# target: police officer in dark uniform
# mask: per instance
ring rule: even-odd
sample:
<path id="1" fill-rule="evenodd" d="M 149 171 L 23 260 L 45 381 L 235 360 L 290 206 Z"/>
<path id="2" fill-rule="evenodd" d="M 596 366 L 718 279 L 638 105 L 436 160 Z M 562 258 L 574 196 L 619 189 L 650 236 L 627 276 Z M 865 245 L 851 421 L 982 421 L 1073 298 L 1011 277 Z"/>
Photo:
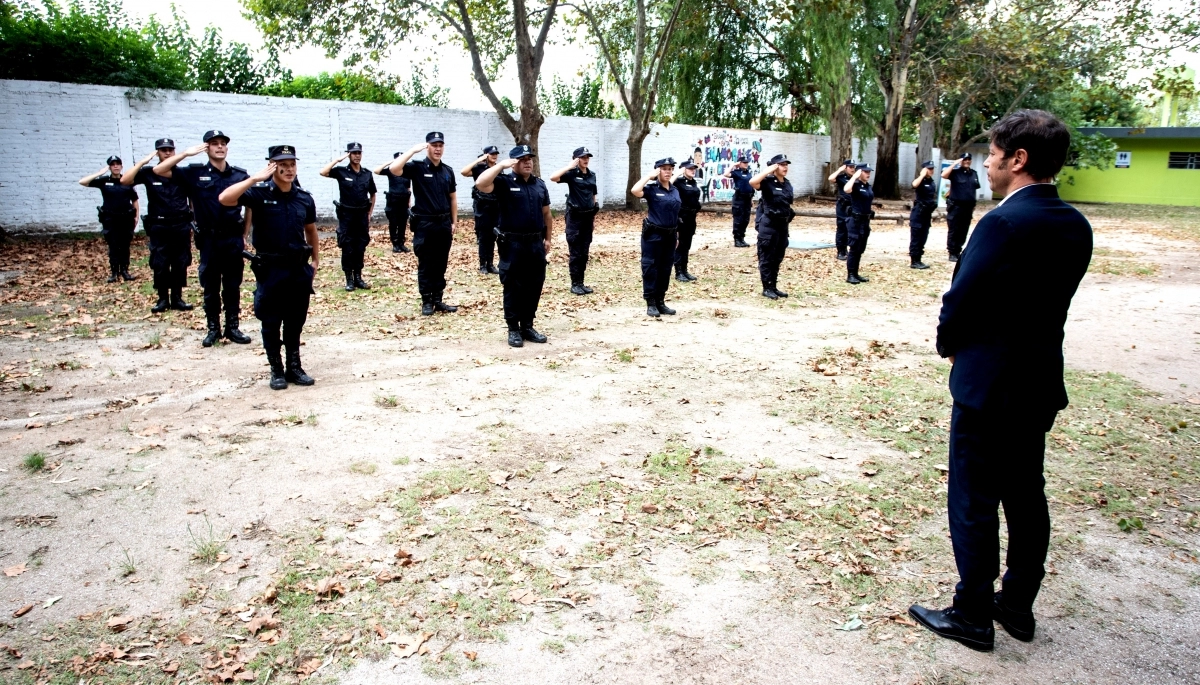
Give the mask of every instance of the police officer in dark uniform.
<path id="1" fill-rule="evenodd" d="M 912 183 L 915 193 L 914 200 L 909 219 L 910 231 L 910 243 L 909 250 L 912 269 L 925 269 L 930 268 L 921 261 L 931 224 L 932 214 L 936 206 L 937 185 L 933 178 L 933 161 L 926 161 L 922 166 L 921 172 Z"/>
<path id="2" fill-rule="evenodd" d="M 339 223 L 337 231 L 337 243 L 342 252 L 341 263 L 346 279 L 345 290 L 351 292 L 357 289 L 369 289 L 370 285 L 362 279 L 365 250 L 370 241 L 369 228 L 377 191 L 372 173 L 361 166 L 362 148 L 361 143 L 351 142 L 347 146 L 345 155 L 332 161 L 319 171 L 321 176 L 336 179 L 339 183 L 340 200 L 334 202 Z M 347 166 L 334 166 L 345 159 L 350 159 Z"/>
<path id="3" fill-rule="evenodd" d="M 405 235 L 408 223 L 411 199 L 411 188 L 410 181 L 399 174 L 391 171 L 391 162 L 387 162 L 375 169 L 374 173 L 388 178 L 389 187 L 385 194 L 386 198 L 385 213 L 389 222 L 389 234 L 393 253 L 401 253 L 411 251 L 405 244 Z M 398 158 L 401 153 L 395 152 L 392 159 Z"/>
<path id="4" fill-rule="evenodd" d="M 95 173 L 79 179 L 79 185 L 100 189 L 102 196 L 102 205 L 97 208 L 103 236 L 108 247 L 110 275 L 106 282 L 114 283 L 120 275 L 126 282 L 136 279 L 129 271 L 130 245 L 138 220 L 139 199 L 134 188 L 121 184 L 122 160 L 114 155 L 106 159 L 106 167 Z"/>
<path id="5" fill-rule="evenodd" d="M 733 229 L 734 247 L 749 247 L 744 238 L 751 214 L 751 205 L 754 192 L 749 183 L 751 176 L 748 166 L 748 159 L 741 154 L 737 159 L 735 166 L 731 168 L 723 175 L 727 178 L 732 178 L 734 182 L 734 193 L 732 203 Z"/>
<path id="6" fill-rule="evenodd" d="M 497 212 L 496 199 L 493 194 L 480 192 L 477 186 L 472 189 L 473 210 L 479 257 L 479 273 L 485 275 L 499 273 L 494 264 L 496 238 L 494 230 L 497 224 Z M 483 148 L 483 154 L 459 172 L 463 176 L 477 180 L 482 173 L 496 164 L 500 150 L 493 144 Z"/>
<path id="7" fill-rule="evenodd" d="M 689 253 L 696 231 L 696 218 L 701 206 L 701 189 L 696 180 L 697 164 L 692 160 L 687 160 L 680 165 L 680 170 L 671 184 L 680 192 L 681 204 L 679 219 L 678 237 L 673 259 L 676 281 L 689 282 L 699 280 L 688 272 Z"/>
<path id="8" fill-rule="evenodd" d="M 592 154 L 585 146 L 574 149 L 573 163 L 549 176 L 552 182 L 568 184 L 568 193 L 564 232 L 569 250 L 569 271 L 572 283 L 571 292 L 577 295 L 591 294 L 594 290 L 585 284 L 585 275 L 594 229 L 594 218 L 599 209 L 597 174 L 589 169 Z"/>
<path id="9" fill-rule="evenodd" d="M 220 130 L 209 130 L 202 137 L 203 142 L 160 162 L 153 169 L 153 174 L 171 179 L 187 193 L 196 218 L 195 240 L 199 253 L 199 278 L 204 294 L 204 306 L 207 322 L 207 333 L 201 344 L 209 348 L 223 336 L 219 322 L 223 300 L 225 313 L 224 337 L 233 343 L 248 344 L 252 340 L 240 330 L 240 291 L 244 268 L 244 222 L 240 206 L 223 206 L 218 199 L 222 191 L 248 178 L 246 170 L 227 163 L 229 136 Z M 203 152 L 208 154 L 208 163 L 179 167 L 179 162 Z"/>
<path id="10" fill-rule="evenodd" d="M 285 389 L 289 383 L 310 386 L 316 382 L 302 369 L 299 351 L 301 331 L 306 320 L 314 277 L 319 264 L 319 240 L 315 224 L 316 210 L 312 196 L 295 184 L 297 160 L 295 148 L 288 144 L 269 147 L 268 156 L 269 164 L 261 171 L 229 187 L 220 194 L 219 200 L 224 207 L 243 206 L 249 209 L 253 226 L 252 241 L 256 254 L 252 256 L 251 267 L 255 274 L 254 313 L 261 322 L 262 340 L 271 370 L 270 388 L 276 390 Z M 286 352 L 286 368 L 280 354 L 281 342 Z"/>
<path id="11" fill-rule="evenodd" d="M 870 220 L 874 213 L 872 207 L 874 196 L 869 182 L 872 169 L 869 165 L 862 163 L 855 166 L 855 172 L 843 187 L 844 191 L 850 196 L 850 215 L 847 222 L 848 246 L 847 271 L 847 282 L 853 284 L 869 282 L 868 278 L 861 276 L 858 272 L 862 254 L 865 250 L 870 233 Z"/>
<path id="12" fill-rule="evenodd" d="M 488 169 L 475 182 L 483 193 L 493 193 L 498 204 L 499 222 L 496 231 L 499 254 L 499 276 L 504 289 L 503 305 L 508 331 L 508 345 L 521 348 L 523 341 L 545 343 L 547 338 L 534 329 L 533 325 L 544 284 L 547 260 L 551 245 L 553 224 L 548 190 L 543 180 L 533 175 L 533 153 L 529 145 L 520 145 L 511 149 L 507 160 Z M 502 173 L 507 169 L 513 169 L 513 174 Z"/>
<path id="13" fill-rule="evenodd" d="M 436 311 L 452 313 L 458 308 L 444 303 L 445 274 L 457 216 L 456 182 L 452 171 L 442 163 L 444 148 L 444 135 L 440 132 L 429 132 L 426 137 L 426 142 L 415 146 L 395 160 L 391 167 L 392 172 L 400 174 L 411 181 L 415 200 L 411 216 L 411 225 L 413 232 L 413 250 L 418 260 L 418 286 L 422 299 L 421 315 L 430 316 Z M 410 162 L 414 155 L 422 151 L 427 153 L 426 159 Z"/>
<path id="14" fill-rule="evenodd" d="M 794 197 L 793 186 L 787 178 L 790 162 L 785 154 L 776 154 L 769 162 L 769 166 L 750 180 L 750 185 L 761 193 L 756 215 L 757 245 L 760 275 L 763 287 L 762 295 L 772 300 L 788 297 L 788 293 L 777 289 L 778 272 L 789 244 L 789 225 L 795 215 L 792 205 Z"/>
<path id="15" fill-rule="evenodd" d="M 156 151 L 138 162 L 121 177 L 121 183 L 126 186 L 145 185 L 148 202 L 148 211 L 143 224 L 149 243 L 149 264 L 154 274 L 154 286 L 158 294 L 158 301 L 151 309 L 151 313 L 160 313 L 170 309 L 189 311 L 194 307 L 183 300 L 182 291 L 187 279 L 187 270 L 192 261 L 191 242 L 193 229 L 191 209 L 184 190 L 170 178 L 159 176 L 146 166 L 156 155 L 161 163 L 175 154 L 174 140 L 163 138 L 155 142 Z"/>
<path id="16" fill-rule="evenodd" d="M 671 269 L 677 244 L 677 230 L 682 203 L 679 190 L 670 182 L 675 166 L 675 160 L 669 157 L 655 161 L 654 171 L 634 184 L 630 190 L 633 196 L 646 198 L 649 213 L 643 223 L 641 238 L 641 263 L 643 286 L 643 296 L 647 304 L 647 315 L 656 318 L 662 315 L 673 315 L 677 312 L 665 305 L 664 299 L 669 286 Z"/>
<path id="17" fill-rule="evenodd" d="M 950 180 L 950 186 L 947 198 L 947 246 L 950 262 L 957 262 L 966 241 L 976 202 L 976 192 L 980 187 L 977 171 L 971 169 L 971 153 L 963 153 L 959 161 L 942 172 L 942 178 Z"/>
<path id="18" fill-rule="evenodd" d="M 836 195 L 835 208 L 836 222 L 835 243 L 837 251 L 837 258 L 843 261 L 847 259 L 848 238 L 847 229 L 847 224 L 850 213 L 850 200 L 849 195 L 845 193 L 844 188 L 855 170 L 855 162 L 851 159 L 846 159 L 843 164 L 828 177 L 828 181 L 834 184 Z"/>

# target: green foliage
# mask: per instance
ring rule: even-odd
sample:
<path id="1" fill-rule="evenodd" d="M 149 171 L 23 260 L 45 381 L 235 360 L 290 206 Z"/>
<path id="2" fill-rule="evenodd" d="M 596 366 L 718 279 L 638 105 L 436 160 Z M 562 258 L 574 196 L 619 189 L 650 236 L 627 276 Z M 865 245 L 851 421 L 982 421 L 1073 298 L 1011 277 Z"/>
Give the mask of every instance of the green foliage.
<path id="1" fill-rule="evenodd" d="M 446 107 L 448 100 L 448 90 L 439 86 L 427 86 L 424 72 L 416 68 L 407 82 L 397 76 L 384 75 L 376 76 L 366 73 L 343 71 L 332 73 L 323 72 L 316 76 L 302 76 L 275 83 L 260 89 L 260 94 L 284 97 L 369 102 L 383 104 L 410 105 L 430 107 Z"/>
<path id="2" fill-rule="evenodd" d="M 540 91 L 539 98 L 544 104 L 546 114 L 606 119 L 616 119 L 627 118 L 627 113 L 615 104 L 604 99 L 601 94 L 604 78 L 599 75 L 584 74 L 580 82 L 569 84 L 560 80 L 556 74 L 553 78 L 550 92 Z"/>

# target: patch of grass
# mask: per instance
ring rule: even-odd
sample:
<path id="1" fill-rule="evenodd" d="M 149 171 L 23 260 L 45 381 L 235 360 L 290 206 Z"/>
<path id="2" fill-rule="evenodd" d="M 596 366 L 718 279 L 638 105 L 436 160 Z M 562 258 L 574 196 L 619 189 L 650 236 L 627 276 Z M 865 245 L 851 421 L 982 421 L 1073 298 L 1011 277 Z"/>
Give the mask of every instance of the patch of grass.
<path id="1" fill-rule="evenodd" d="M 406 455 L 395 457 L 392 461 L 393 465 L 403 466 L 407 465 L 411 463 L 411 459 Z"/>
<path id="2" fill-rule="evenodd" d="M 88 326 L 82 325 L 78 325 L 73 328 L 73 333 L 76 337 L 83 338 L 90 338 L 92 335 L 92 328 Z"/>
<path id="3" fill-rule="evenodd" d="M 565 644 L 561 641 L 553 639 L 549 639 L 540 644 L 540 649 L 557 654 L 562 654 L 565 650 Z"/>
<path id="4" fill-rule="evenodd" d="M 39 472 L 45 468 L 46 460 L 46 455 L 41 452 L 36 452 L 26 455 L 22 462 L 23 467 L 29 471 L 34 473 Z"/>
<path id="5" fill-rule="evenodd" d="M 60 360 L 54 365 L 61 370 L 78 370 L 82 368 L 82 364 L 75 360 Z"/>
<path id="6" fill-rule="evenodd" d="M 378 466 L 373 462 L 357 461 L 350 464 L 349 469 L 351 472 L 363 475 L 373 475 L 378 471 Z"/>
<path id="7" fill-rule="evenodd" d="M 314 427 L 318 425 L 318 415 L 314 411 L 310 411 L 304 420 L 305 424 L 311 427 Z"/>
<path id="8" fill-rule="evenodd" d="M 375 404 L 380 407 L 385 408 L 395 408 L 399 406 L 400 402 L 398 397 L 394 395 L 375 395 Z"/>
<path id="9" fill-rule="evenodd" d="M 162 342 L 161 333 L 155 332 L 148 337 L 147 342 L 147 347 L 154 349 L 162 347 Z"/>
<path id="10" fill-rule="evenodd" d="M 137 567 L 128 550 L 129 549 L 122 548 L 122 558 L 118 563 L 121 577 L 127 577 L 136 573 Z"/>
<path id="11" fill-rule="evenodd" d="M 634 361 L 634 349 L 628 348 L 624 348 L 614 352 L 614 356 L 617 361 L 625 363 L 630 363 Z"/>
<path id="12" fill-rule="evenodd" d="M 215 533 L 211 522 L 205 514 L 204 519 L 205 529 L 200 530 L 198 535 L 188 523 L 187 529 L 191 540 L 192 558 L 203 563 L 215 563 L 220 555 L 225 552 L 227 537 L 218 537 Z"/>

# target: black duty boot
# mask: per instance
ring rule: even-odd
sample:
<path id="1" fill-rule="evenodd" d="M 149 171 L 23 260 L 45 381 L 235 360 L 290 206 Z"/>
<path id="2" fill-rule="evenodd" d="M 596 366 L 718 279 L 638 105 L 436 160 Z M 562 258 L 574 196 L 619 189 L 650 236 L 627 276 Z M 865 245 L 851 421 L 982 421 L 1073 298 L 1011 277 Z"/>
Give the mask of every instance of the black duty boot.
<path id="1" fill-rule="evenodd" d="M 647 299 L 646 302 L 647 306 L 647 310 L 646 312 L 647 316 L 656 318 L 660 317 L 660 312 L 655 301 L 652 299 Z"/>
<path id="2" fill-rule="evenodd" d="M 151 309 L 151 313 L 160 313 L 164 312 L 170 308 L 170 300 L 167 292 L 164 288 L 158 291 L 158 299 L 155 305 Z"/>
<path id="3" fill-rule="evenodd" d="M 948 258 L 948 262 L 955 263 L 959 261 L 959 255 L 954 254 L 950 254 Z"/>
<path id="4" fill-rule="evenodd" d="M 1029 642 L 1033 640 L 1036 627 L 1036 621 L 1031 611 L 1020 611 L 1009 608 L 1004 601 L 1002 592 L 996 592 L 993 601 L 993 611 L 992 618 L 1003 627 L 1006 632 L 1015 639 L 1025 642 Z"/>
<path id="5" fill-rule="evenodd" d="M 491 275 L 498 275 L 499 273 L 498 269 L 494 266 L 492 262 L 489 261 L 487 264 L 487 273 Z"/>
<path id="6" fill-rule="evenodd" d="M 789 296 L 787 292 L 781 291 L 775 283 L 772 283 L 771 288 L 779 298 L 786 298 Z"/>
<path id="7" fill-rule="evenodd" d="M 837 254 L 837 259 L 842 261 L 846 261 L 848 259 L 848 255 L 847 251 L 843 250 L 839 250 Z"/>
<path id="8" fill-rule="evenodd" d="M 353 271 L 349 270 L 344 271 L 345 277 L 345 290 L 348 292 L 353 292 L 355 288 Z"/>
<path id="9" fill-rule="evenodd" d="M 660 297 L 656 300 L 655 304 L 659 312 L 664 315 L 676 315 L 676 310 L 670 308 L 665 304 L 664 299 Z"/>
<path id="10" fill-rule="evenodd" d="M 433 315 L 435 311 L 435 307 L 433 302 L 432 295 L 422 294 L 422 302 L 421 315 L 425 316 L 429 316 Z"/>
<path id="11" fill-rule="evenodd" d="M 392 252 L 395 253 L 400 253 L 404 252 L 403 245 L 393 245 Z"/>
<path id="12" fill-rule="evenodd" d="M 286 351 L 286 364 L 285 381 L 304 386 L 310 386 L 315 384 L 315 380 L 311 377 L 302 369 L 301 364 L 299 350 L 298 346 L 293 348 L 289 347 Z"/>
<path id="13" fill-rule="evenodd" d="M 507 320 L 508 332 L 508 344 L 512 347 L 523 347 L 524 342 L 521 333 L 518 321 L 514 319 L 515 320 Z"/>
<path id="14" fill-rule="evenodd" d="M 371 288 L 370 284 L 366 282 L 362 279 L 362 274 L 361 270 L 355 270 L 353 273 L 353 283 L 355 288 L 367 290 Z"/>
<path id="15" fill-rule="evenodd" d="M 910 268 L 915 269 L 922 270 L 930 268 L 929 266 L 923 263 L 919 257 L 914 257 L 911 261 Z"/>
<path id="16" fill-rule="evenodd" d="M 682 282 L 690 282 L 691 279 L 688 276 L 685 271 L 676 271 L 675 280 Z"/>
<path id="17" fill-rule="evenodd" d="M 251 338 L 239 330 L 239 319 L 227 316 L 223 333 L 223 337 L 236 344 L 247 344 L 251 342 Z"/>
<path id="18" fill-rule="evenodd" d="M 579 295 L 585 295 L 589 293 L 586 291 L 581 283 L 573 283 L 571 286 L 570 291 L 572 294 Z"/>
<path id="19" fill-rule="evenodd" d="M 583 291 L 584 289 L 585 294 L 591 294 L 595 291 L 593 289 L 586 285 L 582 285 Z"/>
<path id="20" fill-rule="evenodd" d="M 852 284 L 858 284 L 863 283 L 868 281 L 853 273 L 848 275 L 846 282 Z"/>
<path id="21" fill-rule="evenodd" d="M 171 292 L 170 307 L 171 309 L 179 311 L 190 311 L 194 309 L 193 305 L 183 300 L 182 293 L 182 288 L 173 288 Z"/>
<path id="22" fill-rule="evenodd" d="M 407 253 L 411 252 L 410 248 L 409 248 L 403 243 L 402 242 L 399 246 L 398 251 L 403 253 Z"/>
<path id="23" fill-rule="evenodd" d="M 118 270 L 112 267 L 110 275 L 106 282 L 109 283 L 113 283 L 117 282 L 118 278 Z"/>
<path id="24" fill-rule="evenodd" d="M 136 277 L 129 272 L 128 267 L 126 267 L 121 270 L 121 274 L 120 274 L 124 281 L 131 281 L 136 280 Z"/>
<path id="25" fill-rule="evenodd" d="M 683 274 L 687 281 L 694 282 L 699 279 L 693 275 L 689 272 L 685 270 Z"/>
<path id="26" fill-rule="evenodd" d="M 541 334 L 532 327 L 532 324 L 521 326 L 520 335 L 524 340 L 535 343 L 547 343 L 547 337 Z"/>
<path id="27" fill-rule="evenodd" d="M 746 243 L 743 239 L 739 238 L 734 238 L 734 246 L 738 248 L 746 248 L 750 247 L 748 243 Z"/>
<path id="28" fill-rule="evenodd" d="M 942 610 L 934 610 L 914 605 L 907 611 L 912 618 L 939 636 L 956 641 L 976 651 L 989 652 L 994 649 L 994 629 L 990 619 L 979 623 L 971 622 L 957 609 L 953 607 Z"/>
<path id="29" fill-rule="evenodd" d="M 212 347 L 220 338 L 220 329 L 216 319 L 209 319 L 207 323 L 207 333 L 202 342 L 202 347 Z"/>
<path id="30" fill-rule="evenodd" d="M 481 262 L 478 268 L 478 272 L 482 275 L 489 275 L 490 273 L 488 265 L 486 262 Z"/>
<path id="31" fill-rule="evenodd" d="M 269 383 L 269 387 L 273 390 L 282 390 L 288 388 L 288 383 L 282 360 L 278 348 L 274 352 L 268 350 L 266 355 L 271 369 L 271 377 Z"/>
<path id="32" fill-rule="evenodd" d="M 443 302 L 443 293 L 437 292 L 433 299 L 433 305 L 436 311 L 447 313 L 452 313 L 457 311 L 458 307 L 453 305 L 449 305 Z"/>
<path id="33" fill-rule="evenodd" d="M 762 292 L 762 296 L 770 299 L 775 300 L 779 299 L 779 295 L 770 287 L 764 287 Z"/>

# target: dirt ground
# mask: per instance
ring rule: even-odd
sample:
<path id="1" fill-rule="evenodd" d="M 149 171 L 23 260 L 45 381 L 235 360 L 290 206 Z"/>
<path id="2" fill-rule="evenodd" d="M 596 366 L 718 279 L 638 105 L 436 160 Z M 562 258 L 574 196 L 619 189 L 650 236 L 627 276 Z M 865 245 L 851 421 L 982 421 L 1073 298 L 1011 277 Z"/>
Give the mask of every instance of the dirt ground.
<path id="1" fill-rule="evenodd" d="M 932 637 L 904 618 L 908 603 L 948 603 L 955 578 L 945 519 L 946 366 L 932 350 L 940 297 L 952 274 L 934 224 L 924 273 L 907 269 L 908 227 L 877 224 L 861 269 L 872 283 L 849 287 L 832 251 L 790 252 L 779 281 L 793 296 L 776 303 L 759 297 L 754 251 L 733 249 L 725 218 L 705 215 L 693 249 L 694 284 L 672 283 L 668 299 L 679 315 L 648 321 L 638 295 L 636 216 L 601 214 L 586 299 L 568 293 L 564 243 L 553 257 L 538 325 L 550 344 L 506 347 L 496 279 L 475 273 L 470 228 L 460 223 L 446 300 L 463 304 L 457 315 L 418 317 L 414 257 L 371 247 L 367 293 L 339 291 L 336 249 L 328 245 L 302 355 L 316 386 L 271 392 L 254 319 L 242 319 L 255 343 L 203 349 L 200 312 L 151 315 L 144 243 L 136 246 L 139 282 L 104 285 L 102 244 L 90 237 L 11 241 L 0 248 L 0 545 L 0 679 L 5 682 L 670 683 L 1145 683 L 1200 682 L 1200 301 L 1200 212 L 1085 206 L 1096 230 L 1096 258 L 1072 306 L 1065 345 L 1073 402 L 1050 436 L 1047 468 L 1055 532 L 1032 645 L 998 633 L 995 653 L 980 654 Z M 831 240 L 831 221 L 797 218 L 794 237 Z"/>

